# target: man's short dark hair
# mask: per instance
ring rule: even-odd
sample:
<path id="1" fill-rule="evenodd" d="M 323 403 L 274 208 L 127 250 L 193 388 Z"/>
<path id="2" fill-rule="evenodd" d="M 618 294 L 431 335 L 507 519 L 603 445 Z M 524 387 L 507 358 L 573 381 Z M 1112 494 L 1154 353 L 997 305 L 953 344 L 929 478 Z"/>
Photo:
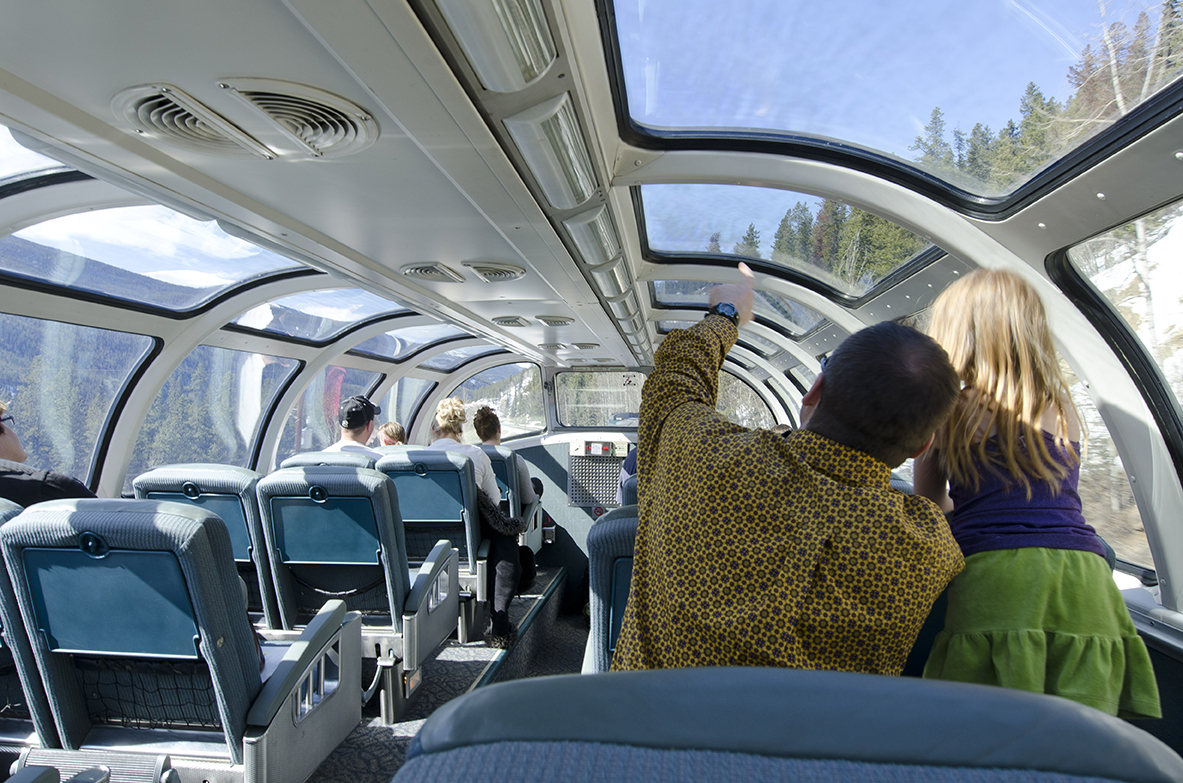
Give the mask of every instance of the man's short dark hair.
<path id="1" fill-rule="evenodd" d="M 921 448 L 952 412 L 960 391 L 960 381 L 943 348 L 928 336 L 912 328 L 891 322 L 883 322 L 859 331 L 847 338 L 830 356 L 823 372 L 824 378 L 819 401 L 807 428 L 849 447 L 865 452 L 892 467 L 896 467 Z"/>

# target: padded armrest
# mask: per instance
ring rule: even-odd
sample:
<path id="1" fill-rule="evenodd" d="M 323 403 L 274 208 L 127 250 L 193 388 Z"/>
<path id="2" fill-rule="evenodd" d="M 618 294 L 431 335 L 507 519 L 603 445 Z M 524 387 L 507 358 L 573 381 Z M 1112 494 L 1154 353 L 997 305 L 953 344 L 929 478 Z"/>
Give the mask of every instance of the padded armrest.
<path id="1" fill-rule="evenodd" d="M 522 518 L 527 521 L 527 532 L 533 528 L 533 519 L 540 509 L 541 503 L 541 498 L 536 495 L 535 500 L 522 510 Z"/>
<path id="2" fill-rule="evenodd" d="M 424 562 L 419 569 L 409 594 L 404 605 L 404 616 L 413 615 L 425 607 L 429 598 L 431 586 L 438 574 L 448 568 L 449 563 L 453 558 L 458 559 L 458 552 L 454 550 L 450 541 L 441 538 L 433 548 Z"/>
<path id="3" fill-rule="evenodd" d="M 59 783 L 60 779 L 60 775 L 57 769 L 52 767 L 38 766 L 27 766 L 23 768 L 15 774 L 6 779 L 15 783 Z"/>
<path id="4" fill-rule="evenodd" d="M 346 606 L 342 600 L 329 600 L 305 628 L 297 640 L 293 642 L 274 673 L 266 681 L 247 715 L 247 725 L 261 727 L 268 727 L 287 697 L 303 676 L 307 668 L 311 665 L 341 628 L 346 616 Z"/>

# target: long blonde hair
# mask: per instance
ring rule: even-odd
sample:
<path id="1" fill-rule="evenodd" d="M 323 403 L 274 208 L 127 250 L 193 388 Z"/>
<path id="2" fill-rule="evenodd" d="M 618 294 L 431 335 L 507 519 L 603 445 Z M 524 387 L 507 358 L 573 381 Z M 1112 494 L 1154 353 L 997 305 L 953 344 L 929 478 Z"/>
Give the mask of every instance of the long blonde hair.
<path id="1" fill-rule="evenodd" d="M 463 425 L 466 420 L 466 416 L 463 402 L 457 397 L 443 399 L 438 405 L 434 422 L 436 430 L 443 435 L 454 435 L 458 438 L 462 435 Z"/>
<path id="2" fill-rule="evenodd" d="M 1079 420 L 1060 369 L 1042 301 L 1035 289 L 1018 275 L 1010 271 L 979 269 L 948 286 L 932 306 L 929 334 L 945 348 L 965 387 L 950 420 L 937 434 L 935 444 L 939 465 L 953 481 L 977 490 L 980 478 L 976 463 L 999 475 L 1009 475 L 1032 496 L 1031 478 L 1047 483 L 1055 494 L 1070 468 L 1052 457 L 1042 433 L 1041 420 L 1048 411 L 1055 411 L 1055 435 L 1058 449 L 1069 464 L 1079 459 L 1068 443 L 1070 423 Z M 986 445 L 991 438 L 997 441 L 998 449 L 987 452 Z"/>

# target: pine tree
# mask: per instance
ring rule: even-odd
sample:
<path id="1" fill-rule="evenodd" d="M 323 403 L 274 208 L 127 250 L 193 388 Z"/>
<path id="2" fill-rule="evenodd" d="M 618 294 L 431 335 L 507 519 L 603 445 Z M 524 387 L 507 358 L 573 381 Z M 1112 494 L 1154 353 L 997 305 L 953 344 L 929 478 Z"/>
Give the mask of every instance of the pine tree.
<path id="1" fill-rule="evenodd" d="M 910 146 L 909 150 L 920 153 L 915 160 L 921 165 L 933 171 L 940 172 L 948 172 L 953 170 L 954 161 L 952 148 L 944 138 L 945 130 L 945 122 L 943 113 L 939 107 L 934 107 L 929 122 L 925 127 L 923 136 L 917 136 L 914 144 Z"/>
<path id="2" fill-rule="evenodd" d="M 706 249 L 706 252 L 711 253 L 715 253 L 717 254 L 722 252 L 720 243 L 721 239 L 721 232 L 717 231 L 710 235 Z"/>
<path id="3" fill-rule="evenodd" d="M 742 239 L 733 247 L 733 254 L 754 258 L 761 258 L 759 251 L 759 231 L 755 228 L 754 223 L 750 223 L 748 228 Z"/>
<path id="4" fill-rule="evenodd" d="M 779 263 L 786 263 L 793 258 L 793 252 L 797 243 L 797 238 L 792 223 L 792 210 L 788 210 L 782 218 L 775 235 L 771 253 L 772 261 Z"/>
<path id="5" fill-rule="evenodd" d="M 841 241 L 843 228 L 847 215 L 847 207 L 835 199 L 825 199 L 814 222 L 812 230 L 812 260 L 815 265 L 830 271 L 835 271 L 841 263 Z"/>
<path id="6" fill-rule="evenodd" d="M 806 202 L 800 201 L 795 204 L 790 213 L 790 221 L 795 240 L 795 245 L 790 251 L 800 262 L 810 262 L 814 261 L 813 246 L 813 232 L 814 216 Z"/>

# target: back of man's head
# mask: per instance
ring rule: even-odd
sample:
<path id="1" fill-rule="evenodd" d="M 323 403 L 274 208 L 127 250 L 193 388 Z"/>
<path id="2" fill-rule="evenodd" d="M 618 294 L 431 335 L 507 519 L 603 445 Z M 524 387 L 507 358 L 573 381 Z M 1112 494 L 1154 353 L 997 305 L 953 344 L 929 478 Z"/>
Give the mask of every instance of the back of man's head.
<path id="1" fill-rule="evenodd" d="M 859 331 L 845 340 L 827 359 L 817 406 L 806 428 L 849 447 L 862 451 L 894 468 L 918 451 L 950 415 L 959 395 L 960 381 L 943 348 L 929 337 L 914 329 L 891 322 L 883 322 Z"/>
<path id="2" fill-rule="evenodd" d="M 367 427 L 381 411 L 380 407 L 374 405 L 370 400 L 363 396 L 352 396 L 340 403 L 338 421 L 342 431 L 355 433 Z"/>

